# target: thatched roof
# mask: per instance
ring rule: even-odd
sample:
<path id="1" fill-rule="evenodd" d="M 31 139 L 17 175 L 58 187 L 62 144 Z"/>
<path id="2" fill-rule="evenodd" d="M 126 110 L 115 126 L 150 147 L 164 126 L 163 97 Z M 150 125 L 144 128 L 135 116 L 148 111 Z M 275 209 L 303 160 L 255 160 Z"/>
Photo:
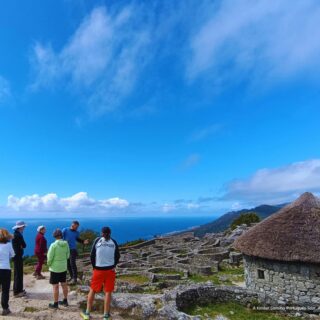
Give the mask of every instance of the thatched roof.
<path id="1" fill-rule="evenodd" d="M 314 263 L 320 263 L 320 200 L 311 193 L 304 193 L 294 202 L 288 205 L 250 229 L 234 242 L 234 248 L 240 251 L 246 255 L 275 260 L 284 261 L 300 261 Z"/>

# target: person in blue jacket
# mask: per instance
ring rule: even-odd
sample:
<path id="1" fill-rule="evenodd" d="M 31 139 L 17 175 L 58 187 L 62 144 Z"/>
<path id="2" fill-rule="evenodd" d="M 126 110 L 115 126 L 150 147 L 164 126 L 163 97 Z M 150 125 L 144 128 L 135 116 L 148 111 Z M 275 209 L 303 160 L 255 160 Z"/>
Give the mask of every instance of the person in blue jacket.
<path id="1" fill-rule="evenodd" d="M 78 230 L 78 229 L 80 225 L 78 221 L 73 221 L 70 227 L 68 228 L 64 228 L 62 232 L 63 234 L 63 240 L 67 241 L 70 249 L 70 258 L 69 256 L 67 267 L 68 265 L 68 270 L 70 277 L 68 281 L 72 284 L 77 284 L 78 274 L 76 262 L 77 254 L 78 256 L 77 247 L 77 242 L 87 245 L 89 242 L 89 240 L 83 240 L 80 238 L 80 234 Z"/>

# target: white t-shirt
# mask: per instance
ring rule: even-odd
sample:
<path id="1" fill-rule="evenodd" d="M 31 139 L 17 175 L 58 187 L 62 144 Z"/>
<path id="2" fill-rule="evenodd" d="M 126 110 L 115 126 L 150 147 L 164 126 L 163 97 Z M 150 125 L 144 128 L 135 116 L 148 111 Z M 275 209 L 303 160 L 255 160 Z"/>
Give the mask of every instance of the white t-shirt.
<path id="1" fill-rule="evenodd" d="M 11 242 L 9 242 L 5 244 L 4 243 L 0 243 L 0 269 L 10 270 L 11 269 L 10 264 L 10 259 L 15 256 L 15 255 Z"/>

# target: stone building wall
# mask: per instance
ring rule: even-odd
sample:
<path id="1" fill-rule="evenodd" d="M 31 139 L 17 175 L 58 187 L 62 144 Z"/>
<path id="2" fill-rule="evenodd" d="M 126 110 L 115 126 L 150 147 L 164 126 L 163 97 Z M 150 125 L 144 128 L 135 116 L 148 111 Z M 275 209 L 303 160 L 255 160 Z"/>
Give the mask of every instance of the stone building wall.
<path id="1" fill-rule="evenodd" d="M 281 305 L 320 305 L 320 265 L 301 263 L 290 263 L 244 256 L 245 278 L 247 288 L 256 292 L 265 293 L 271 297 Z"/>

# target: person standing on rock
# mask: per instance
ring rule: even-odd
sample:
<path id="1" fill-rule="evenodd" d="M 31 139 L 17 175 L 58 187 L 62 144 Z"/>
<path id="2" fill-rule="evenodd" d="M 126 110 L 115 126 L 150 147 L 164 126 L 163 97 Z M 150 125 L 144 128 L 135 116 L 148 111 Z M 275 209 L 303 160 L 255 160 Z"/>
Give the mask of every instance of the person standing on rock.
<path id="1" fill-rule="evenodd" d="M 53 292 L 54 302 L 49 304 L 49 307 L 53 309 L 58 309 L 58 305 L 68 306 L 68 302 L 67 298 L 68 294 L 68 286 L 66 281 L 67 273 L 67 262 L 70 254 L 70 250 L 67 241 L 62 240 L 63 235 L 61 229 L 56 229 L 53 234 L 53 236 L 56 240 L 50 246 L 47 257 L 47 263 L 49 267 L 50 275 L 50 283 L 53 287 Z M 64 299 L 61 301 L 59 301 L 59 284 L 60 282 L 63 292 Z"/>
<path id="2" fill-rule="evenodd" d="M 80 239 L 80 234 L 78 230 L 79 226 L 80 225 L 78 221 L 73 221 L 70 227 L 68 228 L 64 228 L 62 232 L 63 234 L 63 240 L 67 241 L 70 249 L 70 256 L 68 260 L 68 270 L 70 277 L 69 282 L 70 280 L 70 284 L 77 284 L 78 274 L 76 262 L 77 254 L 78 256 L 77 247 L 77 242 L 81 243 L 85 245 L 89 243 L 89 240 L 84 240 Z"/>
<path id="3" fill-rule="evenodd" d="M 26 244 L 23 237 L 23 232 L 26 226 L 26 224 L 22 221 L 17 221 L 15 226 L 12 228 L 14 231 L 14 236 L 12 241 L 12 245 L 15 253 L 15 256 L 13 260 L 14 262 L 14 283 L 13 287 L 14 297 L 22 297 L 26 295 L 26 291 L 23 288 L 23 259 L 24 249 L 26 248 Z"/>
<path id="4" fill-rule="evenodd" d="M 86 311 L 81 312 L 81 315 L 84 320 L 90 320 L 90 314 L 96 293 L 101 292 L 103 287 L 105 293 L 104 308 L 104 320 L 110 320 L 110 311 L 111 295 L 114 290 L 116 274 L 115 272 L 115 268 L 119 261 L 120 255 L 117 242 L 111 238 L 111 229 L 108 227 L 103 227 L 101 233 L 101 237 L 96 238 L 93 244 L 90 257 L 93 268 L 93 275 L 91 281 L 90 291 L 88 295 Z"/>
<path id="5" fill-rule="evenodd" d="M 11 274 L 10 259 L 14 257 L 15 254 L 12 245 L 10 241 L 12 237 L 6 229 L 0 229 L 0 285 L 2 293 L 1 300 L 1 305 L 3 310 L 1 315 L 5 316 L 11 313 L 9 306 L 9 295 L 11 279 Z"/>
<path id="6" fill-rule="evenodd" d="M 33 275 L 35 276 L 37 280 L 45 279 L 45 278 L 41 273 L 43 264 L 44 264 L 46 256 L 47 250 L 47 241 L 44 235 L 45 235 L 46 230 L 45 226 L 39 226 L 37 229 L 37 235 L 35 241 L 35 250 L 34 252 L 38 260 L 38 262 L 35 268 L 35 271 Z"/>

